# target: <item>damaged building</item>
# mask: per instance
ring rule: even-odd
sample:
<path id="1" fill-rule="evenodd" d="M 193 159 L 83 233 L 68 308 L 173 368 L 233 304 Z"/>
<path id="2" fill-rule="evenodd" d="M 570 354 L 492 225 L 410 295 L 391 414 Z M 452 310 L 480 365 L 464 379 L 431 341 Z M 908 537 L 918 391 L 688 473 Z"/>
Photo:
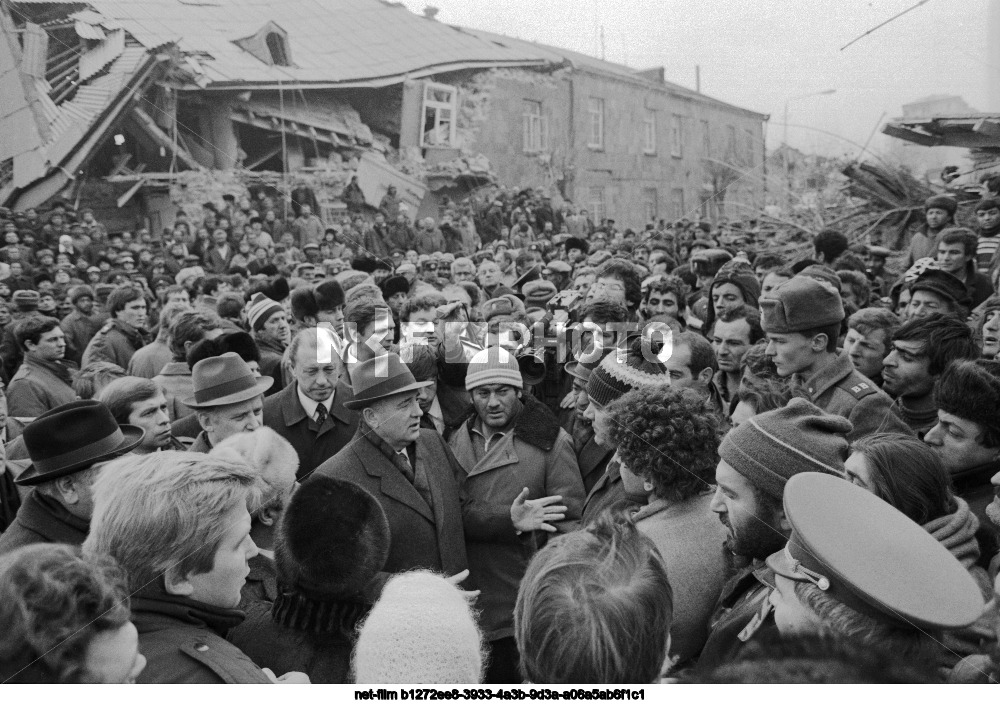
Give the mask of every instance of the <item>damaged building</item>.
<path id="1" fill-rule="evenodd" d="M 659 218 L 736 216 L 763 207 L 766 117 L 666 81 L 662 68 L 642 72 L 565 50 L 437 22 L 430 8 L 423 17 L 384 0 L 91 0 L 84 2 L 17 0 L 0 7 L 0 203 L 18 210 L 43 206 L 55 197 L 90 205 L 111 228 L 128 229 L 143 223 L 155 232 L 172 224 L 178 206 L 196 210 L 201 202 L 246 188 L 282 197 L 304 185 L 314 191 L 322 216 L 332 217 L 345 207 L 338 197 L 352 174 L 357 176 L 368 203 L 376 205 L 391 184 L 419 215 L 437 215 L 442 196 L 461 197 L 488 183 L 536 189 L 633 228 Z"/>

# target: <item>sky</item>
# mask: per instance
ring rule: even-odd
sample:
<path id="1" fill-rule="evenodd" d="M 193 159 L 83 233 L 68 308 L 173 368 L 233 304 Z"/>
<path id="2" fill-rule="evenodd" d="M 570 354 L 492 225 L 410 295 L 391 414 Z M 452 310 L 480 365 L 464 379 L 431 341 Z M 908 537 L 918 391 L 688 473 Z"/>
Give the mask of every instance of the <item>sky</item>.
<path id="1" fill-rule="evenodd" d="M 990 0 L 931 0 L 842 51 L 841 47 L 919 0 L 645 0 L 547 0 L 403 0 L 409 10 L 420 14 L 427 3 L 439 8 L 438 21 L 491 31 L 600 56 L 600 27 L 604 29 L 604 58 L 639 69 L 664 66 L 667 80 L 695 88 L 695 67 L 700 65 L 702 93 L 769 115 L 768 148 L 782 143 L 785 103 L 789 108 L 788 142 L 794 147 L 821 154 L 856 156 L 880 123 L 902 114 L 902 105 L 933 94 L 960 95 L 974 110 L 1000 109 L 988 102 L 987 10 Z M 877 133 L 869 145 L 874 153 L 884 153 L 893 139 Z M 800 96 L 833 89 L 834 94 L 810 97 Z"/>

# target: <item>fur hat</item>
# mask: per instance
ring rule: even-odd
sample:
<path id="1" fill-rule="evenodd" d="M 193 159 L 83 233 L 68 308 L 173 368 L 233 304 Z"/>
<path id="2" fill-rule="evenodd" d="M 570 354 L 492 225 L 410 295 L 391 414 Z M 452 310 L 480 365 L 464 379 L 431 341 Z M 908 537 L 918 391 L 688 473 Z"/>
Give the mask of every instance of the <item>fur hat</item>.
<path id="1" fill-rule="evenodd" d="M 69 289 L 69 296 L 71 303 L 75 304 L 80 298 L 87 297 L 94 299 L 95 295 L 93 289 L 87 285 L 82 284 L 80 285 L 74 286 Z"/>
<path id="2" fill-rule="evenodd" d="M 568 252 L 573 249 L 578 249 L 585 255 L 589 253 L 589 244 L 583 239 L 576 237 L 571 237 L 565 240 L 565 250 Z"/>
<path id="3" fill-rule="evenodd" d="M 771 333 L 790 333 L 820 328 L 842 322 L 845 314 L 839 290 L 828 284 L 808 276 L 798 275 L 759 299 L 762 315 L 762 326 L 765 331 Z"/>
<path id="4" fill-rule="evenodd" d="M 387 582 L 380 597 L 360 630 L 354 653 L 355 682 L 359 684 L 371 683 L 474 684 L 481 681 L 484 658 L 482 640 L 473 612 L 464 594 L 442 576 L 426 571 L 412 571 L 396 575 Z"/>
<path id="5" fill-rule="evenodd" d="M 343 289 L 339 282 L 335 280 L 325 280 L 315 286 L 314 292 L 317 305 L 320 311 L 330 311 L 335 309 L 344 305 L 345 299 L 345 294 Z"/>
<path id="6" fill-rule="evenodd" d="M 282 516 L 275 546 L 275 563 L 280 583 L 314 598 L 325 599 L 355 595 L 362 591 L 383 567 L 388 557 L 390 534 L 388 522 L 381 505 L 363 488 L 351 482 L 315 474 L 294 493 Z"/>
<path id="7" fill-rule="evenodd" d="M 261 494 L 260 503 L 262 507 L 266 507 L 280 497 L 288 495 L 295 482 L 299 464 L 298 454 L 289 442 L 269 426 L 262 426 L 251 432 L 238 433 L 224 440 L 211 449 L 210 454 L 253 469 L 259 476 Z"/>
<path id="8" fill-rule="evenodd" d="M 935 195 L 928 198 L 925 202 L 925 209 L 937 208 L 945 210 L 951 215 L 954 216 L 958 206 L 957 202 L 953 197 L 946 195 Z"/>
<path id="9" fill-rule="evenodd" d="M 397 293 L 401 293 L 408 294 L 410 289 L 409 283 L 404 276 L 395 275 L 385 279 L 380 285 L 384 296 L 387 300 Z"/>

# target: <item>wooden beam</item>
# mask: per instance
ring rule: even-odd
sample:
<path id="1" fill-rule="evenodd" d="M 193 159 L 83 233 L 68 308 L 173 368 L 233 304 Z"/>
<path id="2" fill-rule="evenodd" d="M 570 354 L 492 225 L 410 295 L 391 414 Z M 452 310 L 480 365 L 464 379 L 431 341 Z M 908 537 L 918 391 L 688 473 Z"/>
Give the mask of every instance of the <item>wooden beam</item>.
<path id="1" fill-rule="evenodd" d="M 283 148 L 279 145 L 264 154 L 264 155 L 255 159 L 252 162 L 243 164 L 243 168 L 247 170 L 251 170 L 256 167 L 265 162 L 271 158 L 280 154 Z"/>
<path id="2" fill-rule="evenodd" d="M 972 128 L 973 132 L 991 137 L 1000 138 L 1000 122 L 990 118 L 983 118 L 975 123 Z"/>
<path id="3" fill-rule="evenodd" d="M 925 146 L 940 146 L 943 142 L 941 137 L 927 134 L 904 128 L 903 128 L 890 123 L 883 126 L 882 132 L 890 136 Z"/>
<path id="4" fill-rule="evenodd" d="M 189 168 L 200 171 L 204 168 L 183 148 L 179 144 L 175 145 L 172 140 L 141 107 L 135 106 L 130 113 L 131 118 L 140 127 L 157 143 L 164 147 L 167 151 L 176 154 L 177 158 Z"/>

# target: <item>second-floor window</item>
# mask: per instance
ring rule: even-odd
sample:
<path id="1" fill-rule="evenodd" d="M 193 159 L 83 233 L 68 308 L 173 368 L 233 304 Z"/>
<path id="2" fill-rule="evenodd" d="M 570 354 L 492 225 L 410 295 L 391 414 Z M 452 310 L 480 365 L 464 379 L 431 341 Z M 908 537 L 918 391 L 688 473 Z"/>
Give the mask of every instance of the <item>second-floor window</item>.
<path id="1" fill-rule="evenodd" d="M 457 89 L 451 86 L 429 82 L 425 84 L 423 105 L 424 111 L 424 117 L 421 135 L 421 146 L 452 147 L 456 146 L 456 125 Z"/>
<path id="2" fill-rule="evenodd" d="M 538 101 L 523 100 L 523 151 L 530 153 L 545 151 L 548 147 L 547 120 L 542 113 L 542 103 Z"/>
<path id="3" fill-rule="evenodd" d="M 589 126 L 588 148 L 600 150 L 604 148 L 604 137 L 603 133 L 604 125 L 604 100 L 600 98 L 595 98 L 591 97 L 588 102 Z"/>
<path id="4" fill-rule="evenodd" d="M 676 114 L 671 116 L 671 156 L 676 157 L 683 157 L 682 144 L 683 140 L 682 129 L 682 117 Z"/>
<path id="5" fill-rule="evenodd" d="M 647 108 L 645 112 L 644 129 L 644 153 L 648 155 L 655 155 L 657 150 L 656 137 L 656 111 Z"/>

